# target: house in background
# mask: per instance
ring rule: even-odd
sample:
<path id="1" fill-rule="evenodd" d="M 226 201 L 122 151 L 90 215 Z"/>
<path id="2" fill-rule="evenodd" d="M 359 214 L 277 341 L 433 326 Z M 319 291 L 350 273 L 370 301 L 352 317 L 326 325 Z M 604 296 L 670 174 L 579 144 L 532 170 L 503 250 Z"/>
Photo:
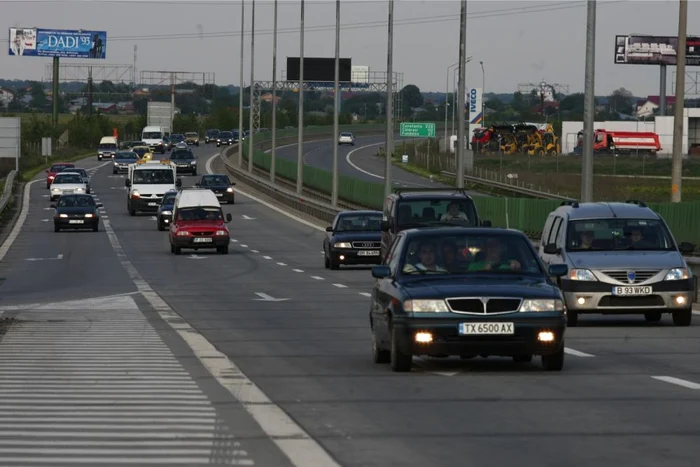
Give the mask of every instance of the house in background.
<path id="1" fill-rule="evenodd" d="M 636 111 L 636 116 L 639 118 L 643 118 L 652 116 L 658 113 L 660 101 L 660 96 L 648 96 L 646 100 L 641 100 L 637 102 Z M 675 103 L 675 96 L 666 96 L 666 114 L 668 115 L 672 110 Z"/>
<path id="2" fill-rule="evenodd" d="M 15 97 L 13 92 L 9 91 L 10 90 L 0 88 L 0 106 L 5 107 L 9 106 L 9 104 L 13 101 Z"/>

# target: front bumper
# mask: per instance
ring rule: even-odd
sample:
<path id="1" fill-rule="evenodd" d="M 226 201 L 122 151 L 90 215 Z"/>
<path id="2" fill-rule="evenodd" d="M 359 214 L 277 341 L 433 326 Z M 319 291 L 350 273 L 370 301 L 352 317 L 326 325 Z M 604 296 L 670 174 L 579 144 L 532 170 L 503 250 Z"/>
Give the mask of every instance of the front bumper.
<path id="1" fill-rule="evenodd" d="M 650 295 L 636 296 L 616 296 L 612 294 L 613 287 L 620 285 L 597 281 L 579 281 L 561 280 L 561 286 L 567 309 L 579 313 L 622 314 L 639 314 L 648 311 L 654 311 L 665 310 L 669 312 L 686 309 L 690 307 L 695 295 L 693 280 L 691 278 L 686 280 L 672 281 L 663 281 L 649 284 L 653 291 Z M 676 300 L 682 296 L 684 300 L 680 303 Z M 630 287 L 642 287 L 635 284 Z"/>
<path id="2" fill-rule="evenodd" d="M 217 198 L 220 202 L 224 201 L 225 202 L 234 202 L 235 200 L 235 193 L 233 192 L 215 192 L 215 194 Z"/>
<path id="3" fill-rule="evenodd" d="M 354 144 L 354 141 L 352 140 L 342 140 L 342 139 L 337 142 L 340 144 Z"/>
<path id="4" fill-rule="evenodd" d="M 171 235 L 171 244 L 178 248 L 197 249 L 206 249 L 217 248 L 229 245 L 230 241 L 230 236 L 218 236 L 196 237 L 192 236 L 184 237 Z M 205 238 L 212 240 L 209 242 L 195 242 L 195 238 Z"/>
<path id="5" fill-rule="evenodd" d="M 106 158 L 112 159 L 114 157 L 114 153 L 98 153 L 98 160 L 102 160 Z"/>
<path id="6" fill-rule="evenodd" d="M 166 215 L 160 214 L 158 217 L 158 221 L 163 225 L 168 226 L 171 224 L 172 220 L 172 214 Z"/>
<path id="7" fill-rule="evenodd" d="M 380 249 L 369 249 L 365 250 L 351 249 L 330 249 L 330 258 L 332 259 L 340 264 L 351 265 L 381 264 L 381 260 Z M 360 255 L 360 251 L 377 252 L 373 255 L 366 254 Z"/>
<path id="8" fill-rule="evenodd" d="M 188 140 L 187 139 L 186 144 L 191 145 L 199 145 L 199 140 Z"/>
<path id="9" fill-rule="evenodd" d="M 458 318 L 395 318 L 393 324 L 397 332 L 399 349 L 402 353 L 414 355 L 449 355 L 471 356 L 476 355 L 491 356 L 548 355 L 560 351 L 563 345 L 566 326 L 566 319 L 564 315 L 550 315 L 542 317 L 531 314 L 527 315 L 514 313 L 510 315 L 500 315 L 489 318 L 477 319 L 466 315 Z M 486 335 L 464 336 L 459 334 L 459 323 L 487 323 L 514 322 L 514 335 Z M 415 343 L 415 335 L 419 332 L 430 332 L 433 339 L 431 343 Z M 539 342 L 538 333 L 548 331 L 554 333 L 554 340 L 549 342 Z"/>
<path id="10" fill-rule="evenodd" d="M 156 212 L 160 205 L 161 199 L 157 198 L 141 198 L 135 199 L 131 198 L 129 202 L 132 209 L 136 211 L 147 212 Z"/>
<path id="11" fill-rule="evenodd" d="M 113 165 L 113 172 L 116 173 L 128 173 L 128 165 L 122 165 L 124 166 L 119 165 L 115 165 L 114 167 Z"/>
<path id="12" fill-rule="evenodd" d="M 82 229 L 93 228 L 94 226 L 99 224 L 99 217 L 94 217 L 92 218 L 54 218 L 54 225 L 62 229 Z"/>
<path id="13" fill-rule="evenodd" d="M 190 164 L 184 165 L 177 165 L 176 169 L 177 173 L 196 173 L 197 169 L 197 168 L 196 164 Z"/>
<path id="14" fill-rule="evenodd" d="M 232 144 L 232 142 L 228 141 L 217 141 L 217 146 L 221 146 L 224 145 L 228 146 Z"/>

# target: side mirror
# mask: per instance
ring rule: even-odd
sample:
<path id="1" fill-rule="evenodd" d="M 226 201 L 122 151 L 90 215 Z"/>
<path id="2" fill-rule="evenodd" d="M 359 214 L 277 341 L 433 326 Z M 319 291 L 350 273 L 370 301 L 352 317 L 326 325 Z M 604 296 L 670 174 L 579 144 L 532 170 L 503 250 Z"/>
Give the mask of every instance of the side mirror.
<path id="1" fill-rule="evenodd" d="M 229 213 L 227 213 L 226 216 L 226 222 L 231 222 L 232 220 L 232 215 Z"/>
<path id="2" fill-rule="evenodd" d="M 175 184 L 178 188 L 182 186 L 182 181 L 181 179 L 177 179 Z"/>
<path id="3" fill-rule="evenodd" d="M 103 203 L 98 203 L 97 202 L 96 207 L 99 208 L 103 207 Z"/>
<path id="4" fill-rule="evenodd" d="M 691 254 L 695 251 L 696 247 L 696 245 L 692 243 L 686 242 L 681 242 L 678 247 L 680 252 L 683 254 Z"/>
<path id="5" fill-rule="evenodd" d="M 561 251 L 556 244 L 552 243 L 551 243 L 544 246 L 543 251 L 545 254 L 552 255 L 559 255 Z"/>
<path id="6" fill-rule="evenodd" d="M 51 203 L 50 208 L 55 209 L 56 209 L 57 205 L 56 207 L 56 204 L 52 204 Z"/>
<path id="7" fill-rule="evenodd" d="M 236 182 L 231 182 L 231 186 L 235 186 L 236 184 Z"/>
<path id="8" fill-rule="evenodd" d="M 327 226 L 329 227 L 326 227 L 325 231 L 328 232 L 333 232 L 333 227 L 331 226 Z"/>
<path id="9" fill-rule="evenodd" d="M 390 266 L 383 265 L 379 265 L 377 266 L 373 266 L 372 269 L 372 275 L 374 278 L 381 279 L 391 276 L 391 271 L 389 267 Z"/>
<path id="10" fill-rule="evenodd" d="M 548 271 L 549 275 L 555 277 L 560 277 L 565 276 L 568 272 L 568 266 L 565 264 L 555 264 L 549 266 Z"/>
<path id="11" fill-rule="evenodd" d="M 481 222 L 481 225 L 484 227 L 491 227 L 492 225 L 491 221 L 489 220 L 485 220 Z"/>
<path id="12" fill-rule="evenodd" d="M 388 221 L 382 221 L 381 226 L 381 230 L 384 232 L 389 232 L 390 230 L 390 226 Z"/>
<path id="13" fill-rule="evenodd" d="M 126 187 L 130 187 L 131 185 L 131 181 L 130 179 L 126 179 L 125 181 L 125 185 Z"/>

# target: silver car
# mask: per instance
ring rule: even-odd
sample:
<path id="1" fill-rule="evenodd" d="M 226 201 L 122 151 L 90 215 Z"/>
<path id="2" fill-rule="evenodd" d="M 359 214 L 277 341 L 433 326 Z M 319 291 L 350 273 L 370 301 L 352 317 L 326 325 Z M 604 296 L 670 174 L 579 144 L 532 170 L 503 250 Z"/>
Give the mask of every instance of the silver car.
<path id="1" fill-rule="evenodd" d="M 565 299 L 569 326 L 577 326 L 579 314 L 591 313 L 604 314 L 643 314 L 648 322 L 660 322 L 663 313 L 671 313 L 676 326 L 689 326 L 692 318 L 692 303 L 695 297 L 692 273 L 682 255 L 694 251 L 695 245 L 688 243 L 677 244 L 662 217 L 646 206 L 643 202 L 631 201 L 612 203 L 588 203 L 566 202 L 550 214 L 543 230 L 538 253 L 546 264 L 566 264 L 570 272 L 559 283 Z"/>

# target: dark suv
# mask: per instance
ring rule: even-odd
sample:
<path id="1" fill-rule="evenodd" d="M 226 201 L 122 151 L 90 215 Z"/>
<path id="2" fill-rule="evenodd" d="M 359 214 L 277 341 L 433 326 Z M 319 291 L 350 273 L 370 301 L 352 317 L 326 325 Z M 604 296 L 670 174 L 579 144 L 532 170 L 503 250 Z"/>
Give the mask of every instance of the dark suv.
<path id="1" fill-rule="evenodd" d="M 197 176 L 197 161 L 194 154 L 191 150 L 187 149 L 177 149 L 172 152 L 170 157 L 170 161 L 176 165 L 177 169 L 177 173 L 187 172 L 193 175 Z"/>
<path id="2" fill-rule="evenodd" d="M 432 189 L 422 188 L 418 189 L 397 189 L 385 198 L 383 210 L 381 257 L 383 261 L 397 233 L 403 230 L 413 228 L 442 226 L 451 225 L 465 227 L 491 227 L 491 221 L 480 219 L 473 199 L 462 189 L 450 189 L 442 188 Z"/>

